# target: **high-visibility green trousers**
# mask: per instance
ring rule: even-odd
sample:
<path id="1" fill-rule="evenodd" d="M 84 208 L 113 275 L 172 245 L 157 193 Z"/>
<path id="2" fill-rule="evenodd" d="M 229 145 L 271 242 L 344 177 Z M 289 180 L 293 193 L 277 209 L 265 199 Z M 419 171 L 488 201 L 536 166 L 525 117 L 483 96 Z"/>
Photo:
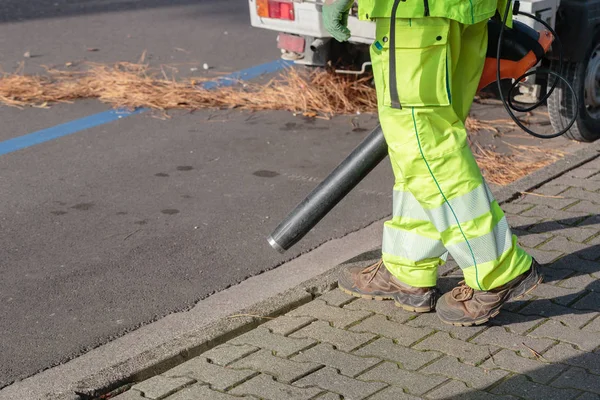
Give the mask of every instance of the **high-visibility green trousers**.
<path id="1" fill-rule="evenodd" d="M 507 283 L 530 268 L 532 259 L 518 244 L 509 227 L 505 216 L 488 187 L 468 145 L 465 123 L 483 68 L 487 46 L 487 22 L 465 25 L 449 19 L 428 17 L 416 19 L 396 19 L 395 49 L 390 49 L 390 19 L 376 19 L 376 40 L 370 49 L 377 93 L 379 118 L 387 144 L 395 178 L 393 197 L 393 218 L 384 225 L 382 250 L 385 267 L 399 280 L 415 287 L 435 287 L 438 266 L 443 264 L 449 252 L 462 270 L 467 284 L 477 290 L 489 290 Z M 390 84 L 394 75 L 397 87 L 395 94 Z M 395 63 L 390 64 L 390 51 L 395 51 Z"/>

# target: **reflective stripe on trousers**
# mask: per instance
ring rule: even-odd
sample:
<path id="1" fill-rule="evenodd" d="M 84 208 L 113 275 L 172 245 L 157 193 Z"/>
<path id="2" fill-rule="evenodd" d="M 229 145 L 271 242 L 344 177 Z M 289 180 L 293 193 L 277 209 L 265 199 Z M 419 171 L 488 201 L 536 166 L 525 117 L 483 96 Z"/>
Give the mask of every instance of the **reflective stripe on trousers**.
<path id="1" fill-rule="evenodd" d="M 487 39 L 486 22 L 467 26 L 445 18 L 423 18 L 408 20 L 396 19 L 393 46 L 371 46 L 371 55 L 379 105 L 379 117 L 387 143 L 396 181 L 394 188 L 394 217 L 385 223 L 382 249 L 384 262 L 389 271 L 404 283 L 422 287 L 435 285 L 438 265 L 444 264 L 448 251 L 462 269 L 467 284 L 476 289 L 485 290 L 500 286 L 526 271 L 531 266 L 531 258 L 516 243 L 505 217 L 486 184 L 468 146 L 464 124 L 478 84 L 485 58 Z M 391 34 L 390 19 L 378 19 L 376 23 L 376 40 L 381 44 L 391 42 L 383 39 Z M 398 67 L 395 74 L 399 90 L 397 94 L 390 87 L 390 52 L 394 53 Z M 402 109 L 392 107 L 398 102 L 402 104 Z"/>

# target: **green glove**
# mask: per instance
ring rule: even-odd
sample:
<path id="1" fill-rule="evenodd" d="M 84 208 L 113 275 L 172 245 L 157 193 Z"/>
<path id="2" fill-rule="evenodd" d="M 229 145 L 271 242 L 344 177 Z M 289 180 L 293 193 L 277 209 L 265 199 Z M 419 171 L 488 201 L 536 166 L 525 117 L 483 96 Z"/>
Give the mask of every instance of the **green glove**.
<path id="1" fill-rule="evenodd" d="M 341 42 L 347 41 L 351 36 L 350 31 L 347 27 L 349 12 L 355 0 L 325 0 L 323 7 L 323 21 L 325 29 L 337 40 Z"/>

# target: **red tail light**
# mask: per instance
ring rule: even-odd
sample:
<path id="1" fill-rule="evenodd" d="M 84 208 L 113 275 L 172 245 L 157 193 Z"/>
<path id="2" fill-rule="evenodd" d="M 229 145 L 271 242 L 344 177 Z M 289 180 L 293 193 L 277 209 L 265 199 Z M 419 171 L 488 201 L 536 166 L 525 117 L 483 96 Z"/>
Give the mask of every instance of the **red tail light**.
<path id="1" fill-rule="evenodd" d="M 289 1 L 265 0 L 256 0 L 256 5 L 257 13 L 260 17 L 277 19 L 288 20 L 295 20 L 294 9 L 293 2 Z"/>

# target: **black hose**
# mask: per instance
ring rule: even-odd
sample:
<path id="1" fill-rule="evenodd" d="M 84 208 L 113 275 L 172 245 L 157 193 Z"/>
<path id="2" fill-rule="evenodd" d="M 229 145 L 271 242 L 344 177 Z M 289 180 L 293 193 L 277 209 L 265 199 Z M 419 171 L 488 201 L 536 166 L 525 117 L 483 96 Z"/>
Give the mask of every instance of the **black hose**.
<path id="1" fill-rule="evenodd" d="M 507 1 L 499 36 L 496 58 L 497 58 L 497 83 L 500 98 L 505 109 L 513 121 L 522 129 L 527 133 L 537 138 L 548 139 L 560 136 L 567 132 L 577 120 L 579 107 L 579 103 L 576 92 L 570 83 L 562 76 L 563 64 L 563 47 L 558 36 L 552 27 L 541 19 L 531 14 L 520 12 L 518 8 L 519 1 L 515 2 L 515 15 L 523 15 L 533 19 L 540 23 L 550 31 L 559 47 L 558 52 L 559 56 L 560 70 L 558 73 L 549 69 L 542 69 L 538 68 L 527 72 L 515 80 L 512 84 L 508 92 L 509 97 L 508 101 L 504 96 L 501 84 L 501 77 L 500 73 L 501 59 L 502 40 L 506 26 L 506 22 L 511 6 L 511 0 Z M 528 112 L 540 106 L 551 95 L 557 84 L 558 80 L 562 80 L 573 94 L 576 104 L 576 112 L 567 126 L 558 132 L 546 135 L 535 132 L 524 125 L 515 115 L 512 110 L 520 112 Z M 513 91 L 523 79 L 531 75 L 540 73 L 551 75 L 557 78 L 550 89 L 545 96 L 532 106 L 525 108 L 519 108 L 512 103 L 511 96 Z"/>
<path id="2" fill-rule="evenodd" d="M 296 243 L 307 233 L 336 205 L 373 169 L 388 155 L 388 148 L 380 126 L 377 126 L 352 152 L 348 157 L 344 159 L 326 179 L 322 182 L 299 204 L 289 213 L 268 238 L 268 242 L 272 247 L 280 252 L 284 252 Z"/>

